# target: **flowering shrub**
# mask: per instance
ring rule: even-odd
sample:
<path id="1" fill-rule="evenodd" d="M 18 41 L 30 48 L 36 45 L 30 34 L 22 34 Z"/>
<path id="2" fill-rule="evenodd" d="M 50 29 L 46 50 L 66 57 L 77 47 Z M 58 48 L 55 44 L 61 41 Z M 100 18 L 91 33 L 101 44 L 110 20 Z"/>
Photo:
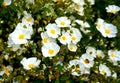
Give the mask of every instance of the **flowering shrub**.
<path id="1" fill-rule="evenodd" d="M 116 83 L 120 83 L 120 43 L 119 45 L 120 39 L 120 20 L 119 22 L 120 16 L 120 7 L 119 0 L 1 0 L 0 3 L 0 62 L 0 82 L 5 83 L 11 82 L 14 83 L 38 83 L 42 82 L 47 83 L 47 82 L 56 83 L 72 83 L 77 82 L 84 83 L 82 82 L 95 83 L 109 83 L 107 82 Z"/>

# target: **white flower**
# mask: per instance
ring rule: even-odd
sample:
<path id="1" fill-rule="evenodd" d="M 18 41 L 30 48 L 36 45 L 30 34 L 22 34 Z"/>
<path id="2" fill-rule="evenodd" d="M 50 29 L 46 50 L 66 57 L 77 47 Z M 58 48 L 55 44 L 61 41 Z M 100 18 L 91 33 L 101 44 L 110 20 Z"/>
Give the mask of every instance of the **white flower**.
<path id="1" fill-rule="evenodd" d="M 1 72 L 0 70 L 0 76 L 2 76 L 4 74 L 11 75 L 9 74 L 13 71 L 13 67 L 9 65 L 5 67 L 4 66 Z"/>
<path id="2" fill-rule="evenodd" d="M 55 20 L 55 21 L 58 27 L 69 27 L 71 22 L 67 17 L 60 17 Z"/>
<path id="3" fill-rule="evenodd" d="M 85 53 L 86 54 L 82 54 L 81 58 L 80 56 L 80 62 L 85 66 L 83 67 L 88 68 L 93 67 L 94 63 L 94 58 Z"/>
<path id="4" fill-rule="evenodd" d="M 34 0 L 25 0 L 27 4 L 34 4 Z"/>
<path id="5" fill-rule="evenodd" d="M 7 6 L 11 4 L 11 0 L 4 0 L 2 4 L 3 6 Z"/>
<path id="6" fill-rule="evenodd" d="M 109 76 L 111 76 L 111 72 L 109 68 L 105 65 L 104 64 L 100 64 L 99 67 L 100 74 L 104 75 L 108 77 Z"/>
<path id="7" fill-rule="evenodd" d="M 80 61 L 76 59 L 72 60 L 70 60 L 69 63 L 68 68 L 71 68 L 72 69 L 71 74 L 76 76 L 80 76 L 80 66 L 79 68 Z M 82 68 L 82 67 L 81 66 L 81 68 Z"/>
<path id="8" fill-rule="evenodd" d="M 24 69 L 29 70 L 33 68 L 38 67 L 41 61 L 39 59 L 38 61 L 36 57 L 31 57 L 27 59 L 25 58 L 23 58 L 20 63 L 23 65 Z"/>
<path id="9" fill-rule="evenodd" d="M 114 71 L 112 75 L 113 78 L 116 79 L 117 79 L 117 73 Z"/>
<path id="10" fill-rule="evenodd" d="M 47 32 L 43 32 L 41 33 L 42 41 L 42 42 L 44 45 L 51 42 L 56 42 L 55 39 L 48 36 Z"/>
<path id="11" fill-rule="evenodd" d="M 12 41 L 13 44 L 23 44 L 27 43 L 27 39 L 30 39 L 30 34 L 22 31 L 19 29 L 15 29 L 9 36 Z"/>
<path id="12" fill-rule="evenodd" d="M 46 28 L 48 36 L 53 38 L 57 38 L 58 36 L 59 34 L 60 36 L 60 29 L 56 24 L 52 24 L 50 23 L 44 28 Z"/>
<path id="13" fill-rule="evenodd" d="M 57 56 L 55 55 L 59 52 L 60 48 L 59 45 L 55 44 L 57 43 L 51 42 L 49 44 L 48 42 L 45 46 L 44 44 L 41 49 L 42 49 L 42 53 L 44 57 L 50 57 Z"/>
<path id="14" fill-rule="evenodd" d="M 109 50 L 108 53 L 110 61 L 112 61 L 114 64 L 118 62 L 116 61 L 120 61 L 120 51 L 116 50 Z"/>
<path id="15" fill-rule="evenodd" d="M 27 33 L 31 35 L 33 34 L 33 29 L 31 25 L 22 23 L 18 23 L 16 27 L 16 29 L 19 29 L 23 32 Z"/>
<path id="16" fill-rule="evenodd" d="M 71 36 L 71 42 L 75 44 L 76 44 L 81 40 L 82 36 L 81 31 L 80 33 L 79 29 L 75 28 L 70 28 L 70 31 L 69 32 Z"/>
<path id="17" fill-rule="evenodd" d="M 22 13 L 24 13 L 24 17 L 22 19 L 22 23 L 26 24 L 33 25 L 34 21 L 33 17 L 30 15 L 32 14 L 30 14 L 25 11 Z"/>
<path id="18" fill-rule="evenodd" d="M 83 34 L 84 33 L 86 34 L 90 32 L 89 27 L 91 26 L 87 23 L 89 22 L 84 22 L 81 26 L 80 28 L 82 32 L 83 30 Z"/>
<path id="19" fill-rule="evenodd" d="M 118 12 L 119 10 L 120 12 L 120 7 L 119 7 L 115 5 L 109 5 L 109 6 L 105 8 L 108 13 L 113 13 L 114 14 Z"/>
<path id="20" fill-rule="evenodd" d="M 96 56 L 99 58 L 104 58 L 105 56 L 102 50 L 97 50 L 96 52 Z"/>
<path id="21" fill-rule="evenodd" d="M 65 44 L 65 45 L 70 43 L 71 42 L 71 38 L 68 32 L 62 31 L 62 35 L 57 39 L 61 42 L 59 43 Z"/>
<path id="22" fill-rule="evenodd" d="M 111 38 L 116 37 L 117 31 L 118 33 L 117 27 L 112 24 L 106 23 L 104 25 L 104 29 L 101 30 L 102 35 L 105 37 Z"/>
<path id="23" fill-rule="evenodd" d="M 95 0 L 89 0 L 87 1 L 91 4 L 89 5 L 94 5 L 95 4 Z"/>
<path id="24" fill-rule="evenodd" d="M 75 9 L 80 16 L 83 16 L 84 14 L 84 7 L 80 5 L 77 5 L 76 4 Z"/>
<path id="25" fill-rule="evenodd" d="M 75 4 L 83 6 L 85 4 L 84 0 L 72 0 Z"/>
<path id="26" fill-rule="evenodd" d="M 105 23 L 103 19 L 99 18 L 98 17 L 96 24 L 96 26 L 97 30 L 101 32 L 102 31 L 104 27 L 104 23 Z"/>
<path id="27" fill-rule="evenodd" d="M 80 25 L 83 26 L 84 22 L 82 20 L 76 19 L 75 22 Z"/>
<path id="28" fill-rule="evenodd" d="M 96 57 L 96 49 L 93 47 L 90 46 L 86 47 L 86 53 L 90 56 L 94 58 Z"/>
<path id="29" fill-rule="evenodd" d="M 70 43 L 68 45 L 68 49 L 73 52 L 76 52 L 77 48 L 76 44 Z"/>

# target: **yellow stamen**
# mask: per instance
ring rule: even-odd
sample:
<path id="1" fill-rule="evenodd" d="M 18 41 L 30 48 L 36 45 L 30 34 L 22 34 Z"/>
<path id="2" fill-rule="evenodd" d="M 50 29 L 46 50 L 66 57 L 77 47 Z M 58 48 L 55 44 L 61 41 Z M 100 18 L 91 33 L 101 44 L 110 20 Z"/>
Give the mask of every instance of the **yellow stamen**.
<path id="1" fill-rule="evenodd" d="M 60 23 L 63 27 L 65 24 L 65 22 L 63 21 Z"/>
<path id="2" fill-rule="evenodd" d="M 90 62 L 88 61 L 90 60 L 86 59 L 84 60 L 85 64 L 88 64 Z"/>
<path id="3" fill-rule="evenodd" d="M 66 36 L 62 36 L 62 40 L 66 40 L 67 39 Z"/>
<path id="4" fill-rule="evenodd" d="M 31 18 L 28 17 L 27 19 L 26 17 L 26 21 L 29 22 L 31 21 Z"/>
<path id="5" fill-rule="evenodd" d="M 74 35 L 71 39 L 75 41 L 76 39 L 76 37 Z"/>
<path id="6" fill-rule="evenodd" d="M 47 38 L 43 38 L 43 42 L 46 43 L 48 42 L 48 39 Z"/>
<path id="7" fill-rule="evenodd" d="M 108 29 L 106 29 L 105 32 L 106 34 L 110 34 L 110 30 Z"/>
<path id="8" fill-rule="evenodd" d="M 111 57 L 114 58 L 115 56 L 115 54 L 113 53 L 111 53 Z"/>
<path id="9" fill-rule="evenodd" d="M 55 30 L 53 28 L 52 30 L 51 28 L 50 33 L 55 34 Z"/>
<path id="10" fill-rule="evenodd" d="M 54 55 L 54 50 L 53 49 L 49 49 L 48 52 L 48 53 L 52 55 L 53 53 Z"/>
<path id="11" fill-rule="evenodd" d="M 8 3 L 4 2 L 2 4 L 4 7 L 8 5 L 6 4 Z"/>
<path id="12" fill-rule="evenodd" d="M 26 37 L 25 36 L 24 34 L 20 34 L 19 37 L 20 40 L 22 40 Z"/>
<path id="13" fill-rule="evenodd" d="M 11 71 L 7 68 L 4 69 L 5 74 L 9 74 L 10 72 Z"/>
<path id="14" fill-rule="evenodd" d="M 106 74 L 106 72 L 103 68 L 102 73 L 105 74 Z"/>
<path id="15" fill-rule="evenodd" d="M 32 63 L 30 64 L 28 64 L 29 69 L 30 68 L 34 68 L 34 64 Z"/>

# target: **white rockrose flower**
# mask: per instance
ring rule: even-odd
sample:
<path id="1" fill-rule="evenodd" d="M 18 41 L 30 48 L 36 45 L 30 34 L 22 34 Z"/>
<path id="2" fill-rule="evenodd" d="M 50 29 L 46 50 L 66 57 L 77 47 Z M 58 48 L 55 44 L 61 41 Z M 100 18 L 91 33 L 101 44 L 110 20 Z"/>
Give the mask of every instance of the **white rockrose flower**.
<path id="1" fill-rule="evenodd" d="M 115 5 L 107 5 L 109 6 L 105 8 L 108 13 L 111 13 L 116 14 L 119 10 L 120 12 L 120 7 Z"/>
<path id="2" fill-rule="evenodd" d="M 96 48 L 89 46 L 87 47 L 86 48 L 86 53 L 90 56 L 94 58 L 96 58 Z"/>
<path id="3" fill-rule="evenodd" d="M 23 58 L 20 63 L 22 64 L 24 69 L 29 70 L 39 66 L 41 61 L 42 60 L 37 60 L 37 58 L 35 57 L 29 57 L 31 58 L 26 59 L 28 58 Z"/>
<path id="4" fill-rule="evenodd" d="M 57 38 L 60 34 L 60 29 L 57 25 L 53 23 L 54 24 L 49 23 L 45 28 L 46 28 L 48 36 L 53 38 Z"/>
<path id="5" fill-rule="evenodd" d="M 109 76 L 111 76 L 111 72 L 109 68 L 105 65 L 104 64 L 100 64 L 99 67 L 100 74 L 104 75 L 108 77 Z"/>
<path id="6" fill-rule="evenodd" d="M 44 57 L 50 57 L 57 56 L 55 55 L 59 52 L 60 48 L 59 45 L 53 42 L 49 42 L 51 43 L 47 43 L 47 44 L 42 46 L 41 51 L 42 49 L 42 53 Z"/>
<path id="7" fill-rule="evenodd" d="M 6 66 L 3 67 L 2 71 L 0 71 L 0 76 L 4 75 L 2 74 L 11 75 L 9 74 L 13 71 L 13 67 L 9 65 L 8 66 L 4 67 Z"/>
<path id="8" fill-rule="evenodd" d="M 11 4 L 12 1 L 10 0 L 4 0 L 2 4 L 3 6 L 7 6 Z"/>
<path id="9" fill-rule="evenodd" d="M 105 55 L 102 50 L 96 50 L 96 56 L 99 58 L 104 58 L 105 56 Z"/>
<path id="10" fill-rule="evenodd" d="M 84 0 L 72 0 L 75 4 L 83 6 L 85 4 Z"/>
<path id="11" fill-rule="evenodd" d="M 76 52 L 77 48 L 76 44 L 70 43 L 68 45 L 68 49 L 73 52 Z"/>
<path id="12" fill-rule="evenodd" d="M 55 21 L 58 27 L 69 27 L 71 22 L 69 18 L 68 20 L 68 17 L 60 17 L 55 20 Z"/>
<path id="13" fill-rule="evenodd" d="M 61 42 L 60 43 L 65 45 L 70 43 L 71 42 L 71 38 L 69 33 L 64 31 L 62 31 L 62 35 L 57 39 Z"/>

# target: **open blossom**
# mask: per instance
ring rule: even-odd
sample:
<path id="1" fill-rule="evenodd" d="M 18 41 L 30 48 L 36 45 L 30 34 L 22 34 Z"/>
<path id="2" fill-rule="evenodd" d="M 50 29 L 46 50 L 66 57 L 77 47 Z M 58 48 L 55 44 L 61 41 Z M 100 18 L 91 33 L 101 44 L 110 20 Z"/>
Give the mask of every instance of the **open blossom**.
<path id="1" fill-rule="evenodd" d="M 59 43 L 65 44 L 65 45 L 70 43 L 71 41 L 70 34 L 68 32 L 62 31 L 62 35 L 60 36 L 58 40 L 61 42 Z"/>
<path id="2" fill-rule="evenodd" d="M 105 37 L 111 38 L 116 37 L 117 31 L 118 33 L 117 27 L 112 24 L 106 23 L 105 22 L 104 27 L 101 31 L 102 35 Z"/>
<path id="3" fill-rule="evenodd" d="M 81 40 L 82 36 L 81 31 L 80 33 L 79 29 L 75 28 L 70 28 L 70 31 L 69 32 L 71 36 L 71 42 L 75 44 L 76 44 Z"/>
<path id="4" fill-rule="evenodd" d="M 2 4 L 3 6 L 7 6 L 11 4 L 11 0 L 4 0 Z"/>
<path id="5" fill-rule="evenodd" d="M 94 58 L 85 53 L 86 54 L 82 54 L 81 58 L 80 56 L 80 62 L 85 66 L 83 67 L 88 68 L 93 67 L 94 63 Z"/>
<path id="6" fill-rule="evenodd" d="M 77 48 L 76 44 L 70 43 L 68 45 L 68 49 L 73 52 L 76 52 Z"/>
<path id="7" fill-rule="evenodd" d="M 4 66 L 1 72 L 0 70 L 0 76 L 2 76 L 4 74 L 10 75 L 10 74 L 13 70 L 13 68 L 9 65 L 5 67 Z"/>
<path id="8" fill-rule="evenodd" d="M 48 36 L 47 32 L 43 32 L 41 33 L 42 41 L 43 45 L 44 45 L 51 42 L 56 42 L 55 39 Z"/>
<path id="9" fill-rule="evenodd" d="M 60 36 L 60 29 L 54 22 L 53 24 L 49 23 L 45 28 L 46 28 L 48 36 L 53 38 L 57 38 L 58 36 L 59 34 Z"/>
<path id="10" fill-rule="evenodd" d="M 32 25 L 34 24 L 34 20 L 32 16 L 30 15 L 32 14 L 30 14 L 25 11 L 22 13 L 24 13 L 24 17 L 22 19 L 22 23 Z"/>
<path id="11" fill-rule="evenodd" d="M 108 77 L 109 76 L 111 76 L 111 72 L 109 68 L 105 65 L 104 64 L 100 64 L 99 67 L 100 74 L 104 75 Z"/>
<path id="12" fill-rule="evenodd" d="M 42 49 L 42 53 L 44 57 L 50 57 L 57 56 L 55 55 L 59 52 L 60 48 L 59 45 L 53 42 L 49 42 L 51 43 L 47 43 L 46 45 L 43 45 L 41 49 Z"/>
<path id="13" fill-rule="evenodd" d="M 19 29 L 15 29 L 9 36 L 15 45 L 16 44 L 23 44 L 27 43 L 27 39 L 30 39 L 30 34 L 22 31 Z"/>
<path id="14" fill-rule="evenodd" d="M 75 4 L 83 6 L 85 4 L 84 0 L 72 0 Z"/>
<path id="15" fill-rule="evenodd" d="M 102 50 L 96 50 L 96 54 L 97 58 L 104 58 L 105 56 L 105 55 Z"/>
<path id="16" fill-rule="evenodd" d="M 109 5 L 109 6 L 105 8 L 108 13 L 113 13 L 114 14 L 118 12 L 119 10 L 120 12 L 120 7 L 119 7 L 115 5 Z"/>
<path id="17" fill-rule="evenodd" d="M 41 61 L 39 59 L 38 61 L 36 57 L 31 57 L 27 59 L 25 58 L 23 58 L 20 63 L 23 65 L 24 69 L 29 70 L 33 68 L 38 67 Z"/>
<path id="18" fill-rule="evenodd" d="M 70 19 L 69 19 L 66 17 L 60 17 L 55 20 L 55 21 L 58 27 L 69 27 L 71 22 Z"/>
<path id="19" fill-rule="evenodd" d="M 96 57 L 96 48 L 89 46 L 87 47 L 86 48 L 86 53 L 90 56 L 94 58 Z"/>

